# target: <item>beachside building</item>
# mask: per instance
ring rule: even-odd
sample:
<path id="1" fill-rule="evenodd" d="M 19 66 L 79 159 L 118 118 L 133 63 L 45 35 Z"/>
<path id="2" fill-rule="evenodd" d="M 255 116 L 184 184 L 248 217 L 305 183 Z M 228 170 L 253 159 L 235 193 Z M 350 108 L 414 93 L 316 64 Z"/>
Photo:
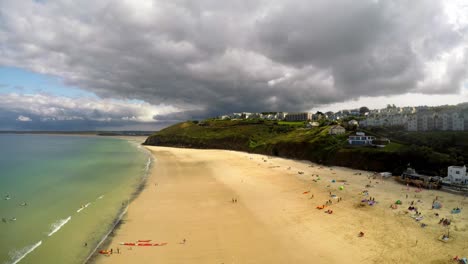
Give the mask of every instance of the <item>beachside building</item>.
<path id="1" fill-rule="evenodd" d="M 300 113 L 288 113 L 285 118 L 286 121 L 308 121 L 312 120 L 312 113 L 304 112 Z"/>
<path id="2" fill-rule="evenodd" d="M 467 170 L 466 166 L 449 166 L 447 176 L 444 180 L 446 182 L 448 181 L 449 183 L 454 184 L 468 185 L 468 177 Z"/>
<path id="3" fill-rule="evenodd" d="M 349 144 L 352 145 L 371 145 L 373 140 L 376 138 L 373 136 L 366 136 L 365 133 L 361 132 L 356 132 L 356 135 L 349 136 L 348 141 Z"/>
<path id="4" fill-rule="evenodd" d="M 411 168 L 407 168 L 406 171 L 404 171 L 400 177 L 397 177 L 397 180 L 404 183 L 409 184 L 409 183 L 419 185 L 422 183 L 422 186 L 426 188 L 432 189 L 433 188 L 438 188 L 439 185 L 440 187 L 441 179 L 439 176 L 430 176 L 424 175 L 417 173 L 415 169 Z"/>
<path id="5" fill-rule="evenodd" d="M 346 132 L 345 128 L 339 125 L 335 125 L 330 128 L 329 133 L 331 135 L 337 135 L 344 134 Z"/>

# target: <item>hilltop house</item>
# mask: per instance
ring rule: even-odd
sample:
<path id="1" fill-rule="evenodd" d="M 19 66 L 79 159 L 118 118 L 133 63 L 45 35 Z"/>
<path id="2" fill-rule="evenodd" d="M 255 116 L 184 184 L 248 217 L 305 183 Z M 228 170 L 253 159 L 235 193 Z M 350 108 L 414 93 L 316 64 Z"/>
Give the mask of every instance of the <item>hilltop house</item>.
<path id="1" fill-rule="evenodd" d="M 337 135 L 344 134 L 346 132 L 345 128 L 339 125 L 335 125 L 330 128 L 329 133 L 331 135 Z"/>
<path id="2" fill-rule="evenodd" d="M 464 166 L 449 166 L 447 176 L 444 180 L 444 182 L 448 182 L 452 184 L 455 184 L 468 185 L 468 179 L 467 168 Z"/>
<path id="3" fill-rule="evenodd" d="M 348 141 L 350 145 L 371 145 L 373 140 L 376 138 L 373 136 L 366 136 L 365 133 L 361 132 L 356 132 L 356 135 L 349 136 Z"/>

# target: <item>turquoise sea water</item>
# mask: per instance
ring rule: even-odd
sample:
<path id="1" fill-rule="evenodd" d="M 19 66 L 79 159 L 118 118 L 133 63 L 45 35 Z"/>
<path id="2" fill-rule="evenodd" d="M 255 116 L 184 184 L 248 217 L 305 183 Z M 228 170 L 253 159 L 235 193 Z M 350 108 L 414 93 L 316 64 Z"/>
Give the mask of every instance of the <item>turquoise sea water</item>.
<path id="1" fill-rule="evenodd" d="M 142 182 L 150 161 L 149 156 L 138 145 L 124 140 L 103 137 L 46 135 L 0 135 L 0 263 L 82 263 L 95 248 L 112 226 L 116 218 L 124 209 L 135 190 Z"/>

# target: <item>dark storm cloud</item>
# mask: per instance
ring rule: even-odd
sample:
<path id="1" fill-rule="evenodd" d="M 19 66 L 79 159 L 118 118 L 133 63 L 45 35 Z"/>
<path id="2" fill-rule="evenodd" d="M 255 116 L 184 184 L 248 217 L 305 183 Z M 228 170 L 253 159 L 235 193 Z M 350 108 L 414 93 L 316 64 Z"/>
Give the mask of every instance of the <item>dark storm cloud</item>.
<path id="1" fill-rule="evenodd" d="M 218 1 L 214 0 L 192 1 L 149 1 L 143 0 L 123 1 L 27 1 L 5 0 L 0 3 L 0 64 L 21 67 L 62 77 L 66 83 L 89 90 L 104 98 L 137 99 L 154 104 L 167 103 L 185 111 L 165 117 L 160 113 L 154 114 L 160 119 L 170 120 L 201 117 L 235 111 L 282 110 L 286 111 L 307 110 L 319 104 L 339 102 L 365 96 L 393 95 L 411 92 L 434 94 L 458 93 L 467 76 L 467 24 L 447 15 L 444 2 L 438 1 L 376 1 L 330 0 L 312 1 L 301 0 L 281 1 Z"/>

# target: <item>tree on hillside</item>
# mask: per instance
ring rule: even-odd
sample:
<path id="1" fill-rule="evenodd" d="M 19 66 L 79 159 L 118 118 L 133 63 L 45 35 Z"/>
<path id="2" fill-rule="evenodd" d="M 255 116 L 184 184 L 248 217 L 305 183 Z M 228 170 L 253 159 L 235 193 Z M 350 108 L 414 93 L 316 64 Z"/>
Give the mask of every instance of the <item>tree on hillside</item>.
<path id="1" fill-rule="evenodd" d="M 370 111 L 368 107 L 364 106 L 363 106 L 361 107 L 360 107 L 359 112 L 361 115 L 365 115 L 364 114 L 369 112 Z"/>

